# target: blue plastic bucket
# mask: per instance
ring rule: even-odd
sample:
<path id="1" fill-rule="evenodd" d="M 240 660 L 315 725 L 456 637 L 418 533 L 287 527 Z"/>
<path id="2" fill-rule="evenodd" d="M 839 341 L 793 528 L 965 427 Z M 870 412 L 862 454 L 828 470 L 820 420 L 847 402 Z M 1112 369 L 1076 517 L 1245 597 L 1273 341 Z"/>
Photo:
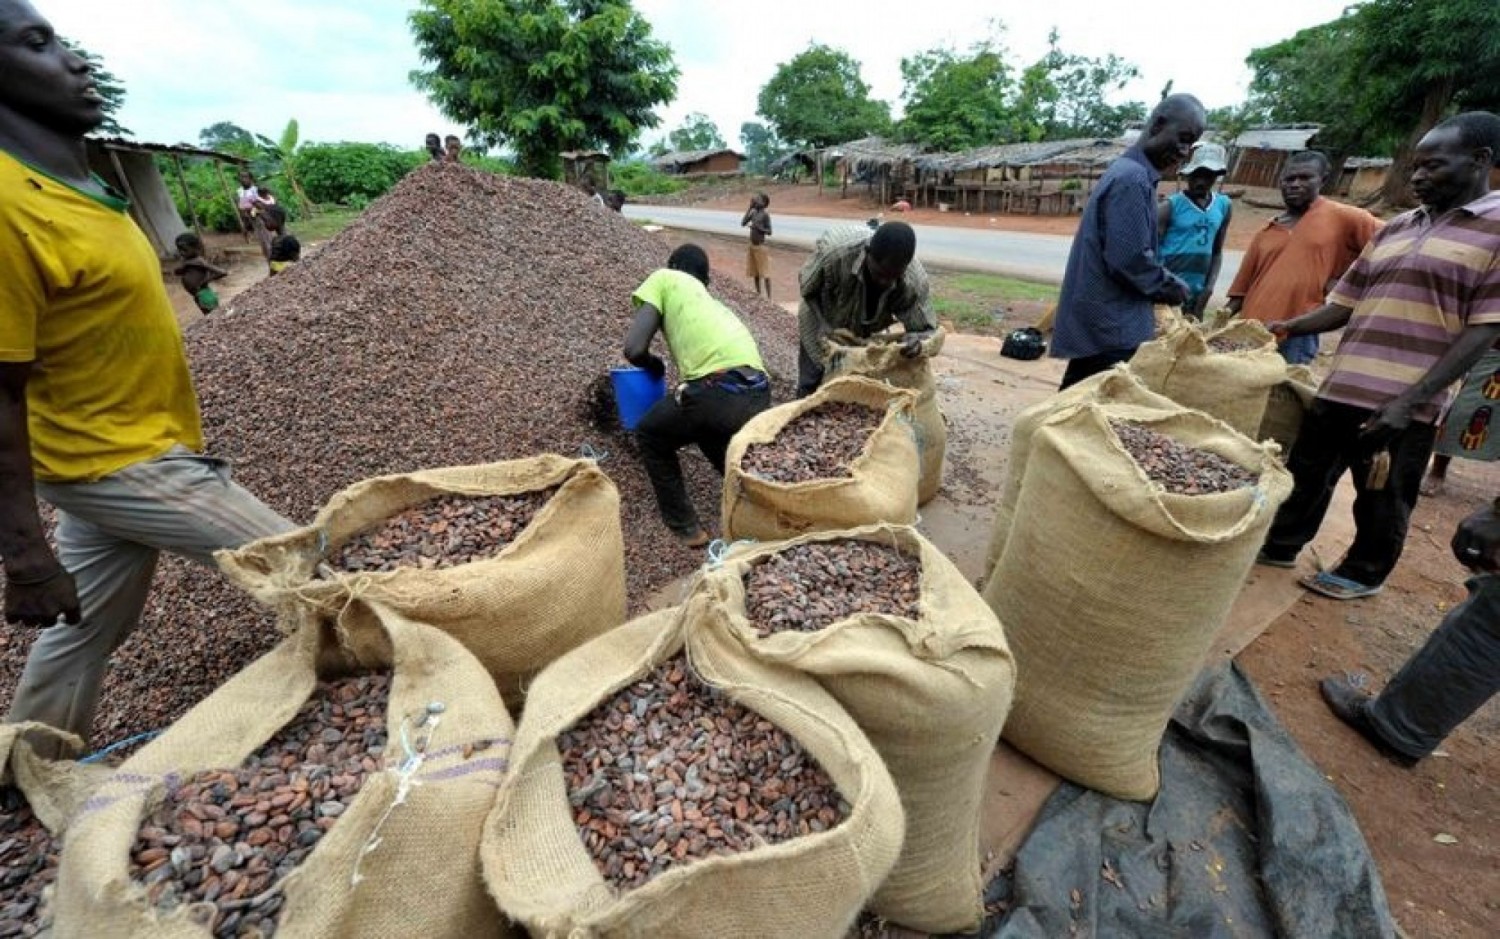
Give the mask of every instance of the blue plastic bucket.
<path id="1" fill-rule="evenodd" d="M 653 378 L 644 370 L 631 366 L 611 367 L 610 375 L 614 390 L 619 417 L 624 430 L 634 431 L 641 419 L 654 404 L 666 396 L 667 388 L 665 377 Z"/>

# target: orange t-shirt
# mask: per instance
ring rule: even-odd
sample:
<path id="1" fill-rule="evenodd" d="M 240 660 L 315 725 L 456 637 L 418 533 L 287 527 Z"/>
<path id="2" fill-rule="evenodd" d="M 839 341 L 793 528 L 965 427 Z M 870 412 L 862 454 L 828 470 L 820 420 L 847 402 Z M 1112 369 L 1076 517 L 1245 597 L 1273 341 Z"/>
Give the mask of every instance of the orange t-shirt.
<path id="1" fill-rule="evenodd" d="M 1272 221 L 1254 237 L 1227 295 L 1243 298 L 1242 315 L 1264 322 L 1277 322 L 1306 312 L 1323 304 L 1329 282 L 1340 278 L 1383 224 L 1377 217 L 1362 209 L 1318 197 L 1294 227 Z"/>

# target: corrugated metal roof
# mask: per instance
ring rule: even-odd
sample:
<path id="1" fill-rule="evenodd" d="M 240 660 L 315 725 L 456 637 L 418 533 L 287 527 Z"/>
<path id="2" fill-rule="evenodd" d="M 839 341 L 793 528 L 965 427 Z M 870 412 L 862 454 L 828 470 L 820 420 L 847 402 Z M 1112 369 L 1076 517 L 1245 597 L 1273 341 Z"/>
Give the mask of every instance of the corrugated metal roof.
<path id="1" fill-rule="evenodd" d="M 181 145 L 168 145 L 135 141 L 117 137 L 87 137 L 88 142 L 95 143 L 108 150 L 115 150 L 125 152 L 145 152 L 209 158 L 237 164 L 246 164 L 251 162 L 246 158 L 215 151 Z"/>
<path id="2" fill-rule="evenodd" d="M 1349 169 L 1378 168 L 1388 168 L 1394 163 L 1391 157 L 1349 157 L 1344 162 L 1344 168 Z"/>
<path id="3" fill-rule="evenodd" d="M 1249 129 L 1241 133 L 1234 141 L 1233 146 L 1243 149 L 1264 149 L 1286 151 L 1296 151 L 1307 149 L 1310 140 L 1322 129 L 1322 125 L 1310 124 L 1284 125 Z"/>

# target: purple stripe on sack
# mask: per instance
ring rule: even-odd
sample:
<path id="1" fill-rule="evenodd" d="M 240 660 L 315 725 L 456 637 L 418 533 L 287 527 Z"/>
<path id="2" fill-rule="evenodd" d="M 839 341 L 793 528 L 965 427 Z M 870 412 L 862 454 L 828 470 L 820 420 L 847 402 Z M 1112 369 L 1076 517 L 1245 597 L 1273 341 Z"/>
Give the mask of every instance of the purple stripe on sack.
<path id="1" fill-rule="evenodd" d="M 513 741 L 502 738 L 494 738 L 469 744 L 451 745 L 429 753 L 425 756 L 429 761 L 438 760 L 457 753 L 461 753 L 472 746 L 474 753 L 480 753 L 499 746 L 509 747 Z M 478 743 L 487 743 L 485 747 L 481 748 Z"/>
<path id="2" fill-rule="evenodd" d="M 503 775 L 509 768 L 508 759 L 500 758 L 489 758 L 491 759 L 472 760 L 457 766 L 422 775 L 418 777 L 425 782 L 437 782 L 450 780 L 481 772 L 495 772 Z"/>

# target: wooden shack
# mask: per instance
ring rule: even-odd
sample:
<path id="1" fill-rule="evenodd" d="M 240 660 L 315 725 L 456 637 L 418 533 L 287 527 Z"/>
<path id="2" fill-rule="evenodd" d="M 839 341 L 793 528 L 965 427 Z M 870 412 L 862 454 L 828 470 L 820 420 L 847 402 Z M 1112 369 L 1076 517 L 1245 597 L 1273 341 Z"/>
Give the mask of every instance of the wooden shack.
<path id="1" fill-rule="evenodd" d="M 1312 140 L 1321 128 L 1319 124 L 1291 124 L 1260 127 L 1243 131 L 1230 145 L 1229 168 L 1226 184 L 1267 188 L 1276 188 L 1287 159 L 1293 153 L 1308 149 Z"/>
<path id="2" fill-rule="evenodd" d="M 905 194 L 914 205 L 949 206 L 963 212 L 1015 212 L 1033 214 L 1070 214 L 1081 210 L 1095 182 L 1107 165 L 1124 152 L 1126 144 L 1120 140 L 1083 138 L 1057 141 L 1013 143 L 953 153 L 923 155 L 916 159 L 917 176 Z"/>
<path id="3" fill-rule="evenodd" d="M 667 153 L 652 159 L 652 165 L 661 172 L 672 175 L 691 176 L 730 176 L 742 173 L 744 155 L 730 148 L 709 150 L 677 151 Z"/>
<path id="4" fill-rule="evenodd" d="M 87 138 L 86 149 L 90 170 L 129 200 L 131 215 L 145 234 L 160 258 L 167 259 L 176 255 L 175 239 L 190 228 L 202 236 L 202 227 L 184 169 L 184 162 L 195 159 L 212 161 L 225 194 L 234 202 L 234 189 L 223 171 L 223 164 L 245 165 L 248 161 L 240 157 L 198 148 L 138 142 L 121 138 Z M 169 166 L 183 192 L 189 218 L 184 220 L 180 214 L 162 170 L 163 164 Z"/>
<path id="5" fill-rule="evenodd" d="M 568 151 L 559 154 L 563 164 L 564 182 L 574 186 L 581 186 L 585 179 L 591 179 L 599 191 L 607 191 L 610 187 L 610 169 L 611 157 L 607 152 L 596 150 Z"/>

